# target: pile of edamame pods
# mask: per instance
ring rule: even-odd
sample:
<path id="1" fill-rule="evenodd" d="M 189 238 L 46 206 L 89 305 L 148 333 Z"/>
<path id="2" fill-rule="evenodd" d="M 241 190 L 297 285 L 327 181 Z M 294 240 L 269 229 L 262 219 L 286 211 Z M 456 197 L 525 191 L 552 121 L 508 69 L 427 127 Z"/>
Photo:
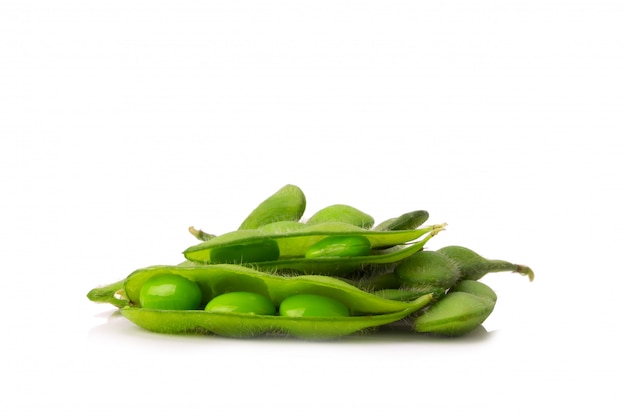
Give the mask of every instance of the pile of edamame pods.
<path id="1" fill-rule="evenodd" d="M 410 332 L 446 336 L 461 336 L 479 327 L 494 309 L 497 297 L 493 290 L 478 280 L 488 273 L 509 271 L 535 278 L 530 267 L 505 261 L 488 259 L 465 247 L 449 246 L 434 250 L 426 250 L 424 245 L 445 228 L 445 224 L 424 226 L 430 214 L 424 210 L 412 211 L 376 224 L 371 216 L 351 206 L 340 204 L 325 207 L 302 221 L 307 199 L 300 188 L 289 183 L 263 201 L 246 217 L 237 230 L 217 236 L 192 227 L 188 230 L 200 241 L 183 251 L 185 259 L 179 265 L 157 265 L 136 270 L 123 280 L 89 291 L 88 298 L 93 301 L 109 303 L 119 308 L 123 316 L 147 330 L 163 333 L 203 333 L 242 338 L 271 334 L 280 334 L 306 339 L 328 339 L 371 330 L 395 323 L 404 323 Z"/>

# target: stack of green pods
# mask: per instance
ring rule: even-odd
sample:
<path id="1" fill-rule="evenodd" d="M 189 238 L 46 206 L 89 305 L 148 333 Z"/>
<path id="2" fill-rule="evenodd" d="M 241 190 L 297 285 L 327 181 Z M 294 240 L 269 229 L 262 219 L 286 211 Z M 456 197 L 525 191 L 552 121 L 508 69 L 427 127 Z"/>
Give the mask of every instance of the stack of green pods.
<path id="1" fill-rule="evenodd" d="M 306 339 L 331 339 L 401 323 L 411 332 L 443 336 L 461 336 L 479 327 L 495 308 L 496 298 L 494 291 L 478 280 L 490 272 L 511 271 L 526 275 L 532 280 L 534 275 L 530 268 L 504 261 L 487 259 L 464 247 L 450 246 L 433 251 L 425 249 L 425 244 L 445 228 L 445 224 L 423 226 L 430 216 L 426 210 L 412 211 L 376 224 L 371 216 L 351 206 L 339 204 L 320 209 L 303 222 L 307 199 L 301 189 L 293 185 L 286 185 L 259 204 L 235 231 L 216 236 L 191 227 L 188 231 L 200 241 L 182 252 L 185 258 L 179 265 L 159 265 L 138 269 L 121 281 L 91 290 L 87 296 L 91 301 L 109 303 L 119 308 L 122 315 L 142 328 L 159 333 L 201 333 L 240 338 L 277 334 Z"/>

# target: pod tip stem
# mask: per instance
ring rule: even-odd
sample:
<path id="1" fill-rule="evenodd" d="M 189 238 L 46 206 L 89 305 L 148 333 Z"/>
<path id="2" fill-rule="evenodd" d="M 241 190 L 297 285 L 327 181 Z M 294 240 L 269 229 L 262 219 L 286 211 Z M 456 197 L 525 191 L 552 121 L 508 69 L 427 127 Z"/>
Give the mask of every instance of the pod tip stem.
<path id="1" fill-rule="evenodd" d="M 215 235 L 212 235 L 205 232 L 200 229 L 196 229 L 195 227 L 191 226 L 187 229 L 191 234 L 199 240 L 203 241 L 207 241 L 215 237 Z"/>
<path id="2" fill-rule="evenodd" d="M 534 281 L 534 272 L 530 267 L 523 265 L 515 265 L 515 269 L 514 272 L 517 273 L 528 276 L 530 282 Z"/>
<path id="3" fill-rule="evenodd" d="M 434 225 L 432 228 L 431 235 L 434 236 L 440 232 L 441 231 L 445 230 L 446 226 L 447 228 L 447 223 L 442 223 L 440 224 Z"/>

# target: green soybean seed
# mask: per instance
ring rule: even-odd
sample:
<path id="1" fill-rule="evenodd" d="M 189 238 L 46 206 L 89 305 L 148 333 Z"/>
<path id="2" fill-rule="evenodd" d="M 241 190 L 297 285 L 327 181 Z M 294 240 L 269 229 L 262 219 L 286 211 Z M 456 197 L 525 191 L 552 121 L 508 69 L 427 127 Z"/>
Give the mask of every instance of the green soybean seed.
<path id="1" fill-rule="evenodd" d="M 270 299 L 260 294 L 244 291 L 238 291 L 219 295 L 212 299 L 205 307 L 205 311 L 225 313 L 239 313 L 263 315 L 276 315 L 276 308 Z"/>
<path id="2" fill-rule="evenodd" d="M 453 260 L 459 268 L 461 273 L 460 279 L 471 280 L 478 280 L 488 273 L 509 271 L 528 276 L 531 282 L 534 278 L 534 272 L 528 266 L 516 264 L 507 261 L 499 260 L 493 260 L 487 259 L 467 248 L 460 246 L 449 246 L 438 249 L 438 252 Z"/>
<path id="3" fill-rule="evenodd" d="M 312 294 L 298 294 L 287 297 L 283 300 L 279 307 L 279 315 L 291 317 L 348 317 L 350 314 L 348 308 L 342 303 L 332 298 L 320 295 Z"/>
<path id="4" fill-rule="evenodd" d="M 310 247 L 305 253 L 305 259 L 321 258 L 326 257 L 345 257 L 366 256 L 370 254 L 371 249 L 371 245 L 369 241 L 365 236 L 353 235 L 351 236 L 330 236 L 319 241 Z"/>
<path id="5" fill-rule="evenodd" d="M 264 225 L 280 221 L 298 221 L 302 216 L 306 207 L 306 199 L 304 194 L 300 188 L 294 185 L 288 184 L 283 187 L 258 205 L 247 217 L 240 226 L 239 229 L 255 229 Z"/>
<path id="6" fill-rule="evenodd" d="M 434 251 L 424 251 L 426 250 L 415 253 L 398 264 L 395 269 L 395 274 L 403 285 L 408 286 L 412 286 L 431 285 L 447 289 L 454 285 L 460 277 L 460 271 L 454 262 L 442 254 Z"/>
<path id="7" fill-rule="evenodd" d="M 211 263 L 242 263 L 259 262 L 274 261 L 280 258 L 280 250 L 276 241 L 272 240 L 263 240 L 254 242 L 225 246 L 219 246 L 212 249 L 211 256 Z"/>
<path id="8" fill-rule="evenodd" d="M 309 225 L 324 223 L 335 222 L 345 223 L 360 227 L 364 229 L 368 229 L 372 227 L 375 221 L 373 217 L 351 206 L 342 204 L 336 204 L 324 208 L 313 214 L 306 222 Z"/>
<path id="9" fill-rule="evenodd" d="M 140 303 L 143 308 L 166 310 L 194 310 L 199 308 L 202 300 L 202 293 L 199 287 L 196 283 L 176 274 L 163 274 L 154 276 L 145 282 L 140 291 Z"/>
<path id="10" fill-rule="evenodd" d="M 421 315 L 415 320 L 415 330 L 422 333 L 428 333 L 445 336 L 459 336 L 467 333 L 475 329 L 483 323 L 486 318 L 490 315 L 494 308 L 495 302 L 485 297 L 463 292 L 450 292 L 431 306 Z"/>

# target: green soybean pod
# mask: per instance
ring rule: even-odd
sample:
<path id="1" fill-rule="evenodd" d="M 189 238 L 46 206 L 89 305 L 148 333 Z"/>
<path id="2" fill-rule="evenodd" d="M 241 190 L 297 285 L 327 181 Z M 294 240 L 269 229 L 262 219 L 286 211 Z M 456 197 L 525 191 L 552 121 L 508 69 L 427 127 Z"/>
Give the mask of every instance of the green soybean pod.
<path id="1" fill-rule="evenodd" d="M 260 232 L 267 235 L 283 235 L 300 231 L 306 228 L 306 224 L 296 221 L 291 221 L 285 220 L 271 223 L 261 226 L 257 230 Z"/>
<path id="2" fill-rule="evenodd" d="M 200 263 L 214 263 L 213 251 L 218 247 L 223 247 L 254 244 L 270 240 L 277 242 L 280 259 L 303 258 L 307 250 L 319 240 L 332 236 L 362 236 L 367 238 L 370 242 L 372 249 L 408 244 L 425 235 L 432 236 L 445 229 L 445 225 L 434 225 L 415 230 L 395 231 L 375 231 L 367 230 L 345 223 L 323 223 L 315 225 L 297 226 L 293 223 L 289 223 L 285 229 L 281 226 L 286 224 L 282 221 L 278 231 L 274 231 L 269 225 L 262 228 L 241 230 L 226 233 L 210 240 L 189 247 L 183 253 L 188 260 Z"/>
<path id="3" fill-rule="evenodd" d="M 306 259 L 310 259 L 326 257 L 345 257 L 366 256 L 370 254 L 371 249 L 371 245 L 369 241 L 366 237 L 357 235 L 350 235 L 346 236 L 330 236 L 317 242 L 308 249 L 304 256 Z"/>
<path id="4" fill-rule="evenodd" d="M 373 217 L 351 206 L 342 204 L 336 204 L 324 208 L 315 213 L 305 222 L 310 225 L 333 222 L 338 222 L 350 224 L 364 229 L 368 229 L 372 227 L 374 223 Z"/>
<path id="5" fill-rule="evenodd" d="M 384 231 L 389 230 L 405 230 L 414 229 L 425 223 L 429 217 L 429 213 L 425 210 L 417 210 L 411 212 L 405 213 L 397 217 L 391 218 L 382 222 L 375 227 L 374 230 Z"/>
<path id="6" fill-rule="evenodd" d="M 495 302 L 486 297 L 464 292 L 450 292 L 441 299 L 433 304 L 422 314 L 416 318 L 414 325 L 416 331 L 422 333 L 427 333 L 444 336 L 458 336 L 466 334 L 480 326 L 492 312 L 495 306 Z"/>
<path id="7" fill-rule="evenodd" d="M 439 252 L 423 250 L 416 253 L 410 256 L 398 264 L 394 271 L 400 282 L 405 286 L 413 286 L 430 285 L 446 289 L 454 285 L 460 278 L 460 271 L 455 262 Z"/>
<path id="8" fill-rule="evenodd" d="M 528 276 L 531 282 L 534 278 L 534 272 L 528 266 L 516 264 L 507 261 L 487 259 L 473 251 L 465 247 L 459 246 L 448 246 L 438 249 L 438 252 L 453 260 L 459 268 L 461 273 L 460 279 L 469 280 L 478 280 L 488 273 L 509 271 Z"/>
<path id="9" fill-rule="evenodd" d="M 144 329 L 160 333 L 201 333 L 216 334 L 229 337 L 251 337 L 259 335 L 280 333 L 306 339 L 323 339 L 340 337 L 365 329 L 392 323 L 403 319 L 422 309 L 432 301 L 432 294 L 427 294 L 410 302 L 389 300 L 361 290 L 347 282 L 327 276 L 302 275 L 294 277 L 276 275 L 237 265 L 218 264 L 214 265 L 186 264 L 173 266 L 155 266 L 136 270 L 123 281 L 123 295 L 129 302 L 120 311 L 123 316 Z M 297 294 L 314 294 L 333 298 L 346 306 L 352 315 L 345 317 L 294 317 L 259 314 L 246 314 L 197 310 L 163 310 L 142 308 L 139 303 L 139 296 L 144 284 L 153 277 L 165 274 L 176 274 L 193 281 L 201 288 L 205 304 L 221 294 L 242 291 L 253 292 L 267 297 L 277 306 L 288 297 Z M 112 298 L 106 301 L 101 293 L 97 302 L 113 302 Z M 111 298 L 111 290 L 106 291 Z"/>
<path id="10" fill-rule="evenodd" d="M 497 296 L 495 292 L 487 285 L 479 281 L 469 280 L 461 280 L 453 287 L 452 291 L 457 292 L 463 292 L 471 294 L 488 299 L 495 303 L 497 300 Z"/>
<path id="11" fill-rule="evenodd" d="M 298 221 L 302 216 L 306 207 L 306 199 L 304 194 L 300 188 L 294 185 L 287 184 L 258 205 L 247 217 L 240 226 L 238 230 L 249 229 L 255 229 L 264 225 L 280 221 Z"/>

